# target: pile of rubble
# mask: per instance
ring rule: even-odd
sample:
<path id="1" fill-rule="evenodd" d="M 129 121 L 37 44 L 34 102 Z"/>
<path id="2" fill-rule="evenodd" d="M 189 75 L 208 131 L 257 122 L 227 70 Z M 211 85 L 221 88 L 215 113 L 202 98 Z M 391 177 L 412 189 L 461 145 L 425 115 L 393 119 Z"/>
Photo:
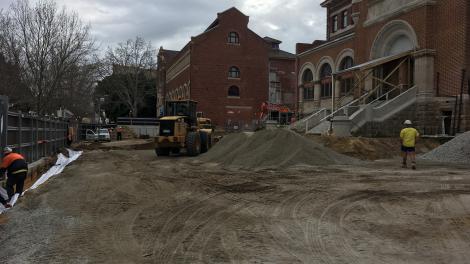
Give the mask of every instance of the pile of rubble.
<path id="1" fill-rule="evenodd" d="M 246 168 L 285 167 L 295 165 L 310 165 L 314 166 L 321 165 L 350 164 L 358 163 L 359 161 L 355 159 L 335 152 L 323 146 L 286 129 L 277 129 L 275 130 L 265 130 L 254 133 L 239 133 L 226 136 L 207 153 L 201 157 L 201 160 L 208 162 L 215 162 L 226 166 Z"/>
<path id="2" fill-rule="evenodd" d="M 422 159 L 435 161 L 440 162 L 470 164 L 470 132 L 465 133 L 460 135 L 450 141 L 427 153 L 419 157 Z"/>

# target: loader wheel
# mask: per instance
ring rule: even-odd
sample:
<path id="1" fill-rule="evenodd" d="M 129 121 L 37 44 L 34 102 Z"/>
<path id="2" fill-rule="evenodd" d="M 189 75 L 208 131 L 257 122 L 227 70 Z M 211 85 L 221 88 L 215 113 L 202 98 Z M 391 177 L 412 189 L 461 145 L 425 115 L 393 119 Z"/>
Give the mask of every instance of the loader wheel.
<path id="1" fill-rule="evenodd" d="M 168 156 L 170 152 L 170 149 L 168 148 L 156 148 L 155 151 L 156 155 L 159 156 Z"/>
<path id="2" fill-rule="evenodd" d="M 188 132 L 187 137 L 186 135 L 186 140 L 187 154 L 190 156 L 196 156 L 200 154 L 201 150 L 201 138 L 199 132 Z"/>
<path id="3" fill-rule="evenodd" d="M 208 134 L 204 132 L 200 132 L 201 140 L 201 153 L 203 153 L 207 152 L 210 147 L 209 146 L 209 139 L 210 139 Z"/>
<path id="4" fill-rule="evenodd" d="M 212 148 L 212 142 L 213 144 L 212 139 L 212 135 L 211 133 L 208 137 L 208 149 Z"/>

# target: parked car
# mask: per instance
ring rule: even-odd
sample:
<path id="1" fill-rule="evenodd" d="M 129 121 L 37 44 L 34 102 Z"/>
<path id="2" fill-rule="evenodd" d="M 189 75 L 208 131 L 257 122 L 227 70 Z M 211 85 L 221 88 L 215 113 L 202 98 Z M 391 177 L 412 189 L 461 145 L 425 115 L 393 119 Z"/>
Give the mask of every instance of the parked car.
<path id="1" fill-rule="evenodd" d="M 98 129 L 95 131 L 88 129 L 86 132 L 86 140 L 89 141 L 111 141 L 111 138 L 108 129 Z"/>

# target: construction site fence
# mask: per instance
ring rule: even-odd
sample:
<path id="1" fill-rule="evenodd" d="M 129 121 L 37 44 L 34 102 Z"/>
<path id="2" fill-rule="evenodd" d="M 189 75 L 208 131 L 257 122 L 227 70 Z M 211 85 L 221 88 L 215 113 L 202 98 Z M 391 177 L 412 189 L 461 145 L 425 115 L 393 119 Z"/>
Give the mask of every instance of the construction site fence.
<path id="1" fill-rule="evenodd" d="M 16 152 L 22 154 L 28 162 L 33 162 L 47 156 L 53 155 L 60 149 L 66 146 L 67 142 L 68 122 L 61 120 L 44 117 L 39 117 L 26 115 L 20 112 L 7 112 L 7 115 L 1 115 L 7 117 L 2 125 L 2 149 L 7 146 L 11 148 Z M 6 127 L 6 132 L 3 128 Z"/>

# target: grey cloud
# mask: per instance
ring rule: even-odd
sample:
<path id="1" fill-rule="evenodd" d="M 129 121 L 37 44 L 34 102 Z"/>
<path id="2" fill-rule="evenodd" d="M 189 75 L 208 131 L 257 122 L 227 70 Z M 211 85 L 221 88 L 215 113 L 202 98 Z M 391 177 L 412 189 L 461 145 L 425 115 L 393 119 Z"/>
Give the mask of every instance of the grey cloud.
<path id="1" fill-rule="evenodd" d="M 251 18 L 249 27 L 261 36 L 269 36 L 283 41 L 282 48 L 293 53 L 295 49 L 295 42 L 311 42 L 316 39 L 323 39 L 325 34 L 325 11 L 319 5 L 322 0 L 273 0 L 269 1 L 263 0 L 189 0 L 57 0 L 57 3 L 77 12 L 85 20 L 89 22 L 92 28 L 92 32 L 98 43 L 104 48 L 137 36 L 141 36 L 152 43 L 156 47 L 163 46 L 169 49 L 180 49 L 189 41 L 191 36 L 199 35 L 217 16 L 217 12 L 221 12 L 233 6 L 238 8 Z M 0 8 L 7 7 L 12 0 L 0 0 Z"/>

